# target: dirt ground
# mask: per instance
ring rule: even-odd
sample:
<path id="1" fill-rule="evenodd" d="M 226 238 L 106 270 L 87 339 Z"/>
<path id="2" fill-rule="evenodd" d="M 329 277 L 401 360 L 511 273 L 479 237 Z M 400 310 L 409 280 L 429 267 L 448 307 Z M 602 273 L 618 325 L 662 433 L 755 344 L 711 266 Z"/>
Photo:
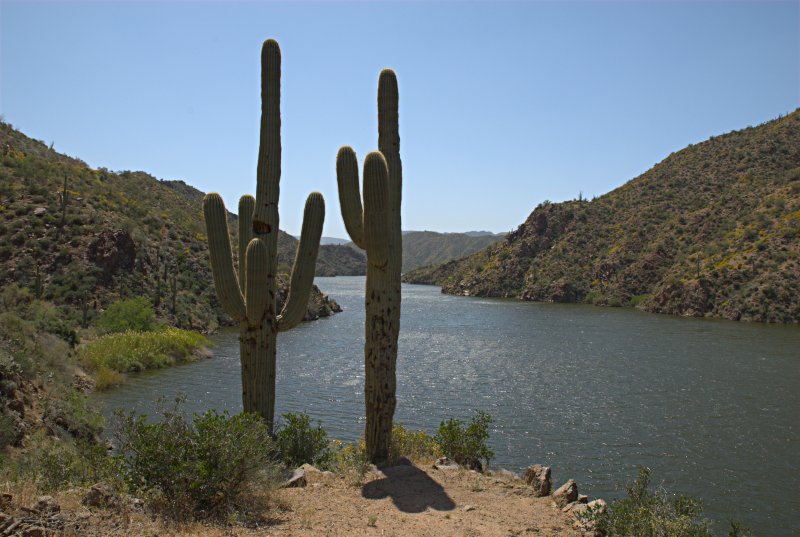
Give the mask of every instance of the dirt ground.
<path id="1" fill-rule="evenodd" d="M 485 475 L 465 470 L 438 470 L 426 465 L 402 466 L 369 471 L 359 485 L 351 478 L 324 472 L 308 471 L 306 487 L 281 489 L 270 494 L 268 516 L 259 523 L 244 524 L 233 521 L 228 525 L 195 523 L 184 525 L 166 522 L 130 507 L 111 510 L 84 507 L 80 501 L 86 490 L 74 490 L 55 496 L 61 508 L 60 529 L 52 525 L 45 535 L 106 536 L 252 536 L 256 535 L 317 536 L 381 536 L 414 537 L 542 536 L 577 537 L 585 534 L 573 528 L 571 515 L 563 513 L 549 497 L 534 498 L 525 482 L 505 474 Z M 26 498 L 18 492 L 13 504 L 24 505 L 36 502 L 34 497 Z M 19 521 L 25 514 L 25 510 L 11 509 L 5 510 Z M 28 527 L 36 521 L 28 514 Z"/>
<path id="2" fill-rule="evenodd" d="M 288 489 L 283 492 L 292 512 L 278 518 L 266 534 L 306 536 L 429 536 L 433 537 L 460 536 L 464 537 L 534 535 L 580 536 L 581 532 L 572 528 L 571 518 L 556 507 L 551 498 L 533 498 L 530 487 L 522 481 L 503 476 L 488 476 L 465 470 L 443 470 L 414 466 L 400 466 L 383 470 L 382 475 L 371 472 L 362 487 L 354 487 L 338 476 L 314 475 L 306 489 Z"/>

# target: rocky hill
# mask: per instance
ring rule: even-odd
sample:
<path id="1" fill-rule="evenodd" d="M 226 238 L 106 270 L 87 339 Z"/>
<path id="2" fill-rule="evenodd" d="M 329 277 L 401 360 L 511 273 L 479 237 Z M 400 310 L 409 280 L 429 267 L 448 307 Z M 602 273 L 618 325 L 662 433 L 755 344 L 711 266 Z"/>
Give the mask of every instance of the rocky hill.
<path id="1" fill-rule="evenodd" d="M 650 312 L 769 322 L 800 323 L 800 110 L 775 120 L 716 137 L 674 153 L 642 175 L 597 199 L 540 204 L 522 224 L 501 242 L 464 259 L 406 274 L 404 282 L 440 284 L 445 293 L 476 296 L 514 297 L 526 300 L 564 302 L 586 302 L 601 305 L 633 305 Z"/>
<path id="2" fill-rule="evenodd" d="M 160 318 L 174 325 L 210 331 L 231 321 L 217 305 L 209 266 L 201 203 L 204 193 L 180 181 L 160 181 L 144 172 L 92 169 L 81 160 L 57 153 L 43 143 L 29 138 L 6 123 L 0 123 L 0 285 L 15 282 L 63 308 L 65 315 L 87 323 L 111 302 L 120 298 L 142 295 L 152 297 Z M 339 307 L 315 289 L 306 318 L 329 315 Z M 298 241 L 283 232 L 279 241 L 279 264 L 288 270 Z M 230 215 L 231 230 L 234 234 L 238 224 L 235 215 Z"/>

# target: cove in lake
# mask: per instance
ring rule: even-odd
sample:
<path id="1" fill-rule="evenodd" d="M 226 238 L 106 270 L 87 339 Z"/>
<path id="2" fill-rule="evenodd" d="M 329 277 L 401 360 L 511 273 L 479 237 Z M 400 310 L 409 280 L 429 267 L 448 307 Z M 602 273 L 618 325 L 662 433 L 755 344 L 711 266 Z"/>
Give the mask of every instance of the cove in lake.
<path id="1" fill-rule="evenodd" d="M 396 421 L 434 433 L 443 418 L 469 419 L 475 410 L 486 410 L 494 419 L 490 443 L 496 454 L 491 466 L 518 471 L 536 462 L 553 466 L 554 487 L 574 477 L 582 494 L 610 499 L 624 495 L 619 486 L 635 478 L 638 465 L 652 467 L 654 484 L 703 499 L 707 516 L 717 521 L 720 533 L 731 519 L 739 520 L 762 536 L 800 534 L 800 327 L 750 324 L 649 314 L 629 309 L 442 296 L 438 287 L 403 285 Z M 332 438 L 356 441 L 364 426 L 363 391 L 364 277 L 317 278 L 315 283 L 344 307 L 343 313 L 280 334 L 278 346 L 277 413 L 303 411 L 320 420 Z M 96 396 L 108 416 L 118 407 L 152 414 L 155 398 L 186 393 L 188 411 L 241 410 L 237 331 L 226 331 L 216 336 L 213 359 L 175 368 L 132 376 L 126 386 Z"/>

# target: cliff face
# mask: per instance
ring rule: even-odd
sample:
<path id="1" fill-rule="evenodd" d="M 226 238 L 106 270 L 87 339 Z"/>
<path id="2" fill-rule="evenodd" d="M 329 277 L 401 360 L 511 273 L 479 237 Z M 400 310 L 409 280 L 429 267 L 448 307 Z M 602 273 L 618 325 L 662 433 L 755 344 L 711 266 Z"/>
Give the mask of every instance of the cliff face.
<path id="1" fill-rule="evenodd" d="M 462 295 L 515 297 L 525 300 L 592 303 L 602 305 L 634 305 L 647 311 L 683 315 L 787 323 L 800 322 L 800 110 L 789 115 L 754 127 L 716 137 L 674 153 L 642 175 L 598 199 L 541 204 L 506 240 L 459 261 L 406 274 L 406 282 L 441 284 L 443 292 Z"/>
<path id="2" fill-rule="evenodd" d="M 199 330 L 208 330 L 231 321 L 218 306 L 210 270 L 202 211 L 203 193 L 181 181 L 160 181 L 145 172 L 94 170 L 78 159 L 59 154 L 41 142 L 31 139 L 7 124 L 0 122 L 0 285 L 18 283 L 61 308 L 66 316 L 89 321 L 110 303 L 123 297 L 151 296 L 159 316 L 171 324 Z M 338 310 L 338 306 L 315 290 L 306 317 L 311 320 Z M 279 242 L 279 263 L 291 264 L 298 241 L 282 232 Z M 230 214 L 231 231 L 235 233 L 237 223 L 235 215 Z M 62 204 L 66 184 L 66 210 Z"/>

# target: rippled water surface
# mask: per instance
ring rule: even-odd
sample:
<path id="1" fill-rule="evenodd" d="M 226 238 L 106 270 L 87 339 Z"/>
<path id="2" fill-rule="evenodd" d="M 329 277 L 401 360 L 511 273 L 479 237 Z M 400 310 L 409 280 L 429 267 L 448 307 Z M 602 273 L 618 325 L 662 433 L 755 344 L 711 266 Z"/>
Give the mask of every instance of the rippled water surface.
<path id="1" fill-rule="evenodd" d="M 762 535 L 792 535 L 800 533 L 800 326 L 774 326 L 660 316 L 629 310 L 446 296 L 437 287 L 404 285 L 396 418 L 409 426 L 434 432 L 443 417 L 469 418 L 475 409 L 486 410 L 495 418 L 490 442 L 497 456 L 492 465 L 518 470 L 536 462 L 552 465 L 554 482 L 575 478 L 582 493 L 607 498 L 620 497 L 619 486 L 635 477 L 637 465 L 652 467 L 656 484 L 704 499 L 707 515 L 716 520 L 738 519 Z M 343 306 L 344 312 L 279 335 L 277 412 L 304 411 L 321 420 L 332 438 L 356 440 L 363 429 L 363 277 L 317 278 L 316 283 Z M 124 387 L 97 397 L 108 414 L 119 407 L 152 413 L 152 401 L 161 395 L 188 394 L 188 409 L 241 409 L 237 332 L 221 332 L 211 360 L 133 377 Z"/>

